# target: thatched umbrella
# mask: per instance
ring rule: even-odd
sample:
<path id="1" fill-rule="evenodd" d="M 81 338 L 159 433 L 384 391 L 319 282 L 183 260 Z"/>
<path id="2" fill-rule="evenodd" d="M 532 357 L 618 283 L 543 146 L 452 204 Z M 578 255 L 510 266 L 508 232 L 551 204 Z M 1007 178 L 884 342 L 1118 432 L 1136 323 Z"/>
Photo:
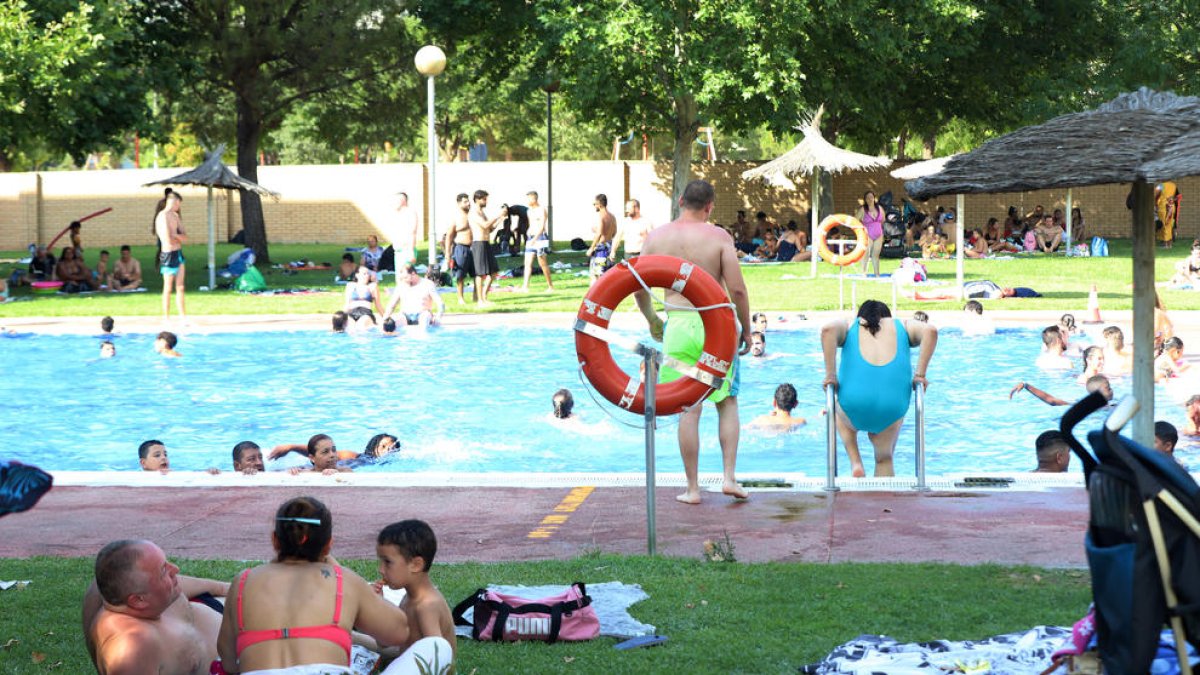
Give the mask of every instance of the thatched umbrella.
<path id="1" fill-rule="evenodd" d="M 251 181 L 241 178 L 232 172 L 221 160 L 226 144 L 220 144 L 215 150 L 206 154 L 205 161 L 197 168 L 167 179 L 146 183 L 144 187 L 159 185 L 198 185 L 207 187 L 208 264 L 209 274 L 209 289 L 215 288 L 215 225 L 213 205 L 213 187 L 231 190 L 251 191 L 260 195 L 278 198 L 279 194 L 269 190 Z"/>
<path id="2" fill-rule="evenodd" d="M 811 176 L 810 206 L 812 230 L 814 237 L 819 223 L 819 182 L 822 171 L 834 174 L 843 172 L 885 167 L 891 164 L 891 158 L 870 156 L 841 149 L 828 142 L 820 133 L 819 126 L 824 110 L 823 104 L 813 116 L 796 128 L 803 133 L 804 139 L 788 152 L 765 164 L 741 173 L 745 180 L 763 180 L 776 185 L 792 185 L 791 176 Z M 811 264 L 811 274 L 814 278 L 817 273 L 817 256 L 814 251 Z"/>
<path id="3" fill-rule="evenodd" d="M 1200 99 L 1143 89 L 1120 96 L 1091 111 L 1064 115 L 1037 126 L 1028 127 L 990 141 L 975 150 L 950 160 L 941 172 L 906 183 L 909 194 L 921 199 L 947 193 L 994 193 L 1115 183 L 1133 183 L 1133 289 L 1134 394 L 1142 407 L 1134 422 L 1134 439 L 1149 446 L 1153 439 L 1154 407 L 1153 371 L 1154 251 L 1153 183 L 1200 174 Z"/>

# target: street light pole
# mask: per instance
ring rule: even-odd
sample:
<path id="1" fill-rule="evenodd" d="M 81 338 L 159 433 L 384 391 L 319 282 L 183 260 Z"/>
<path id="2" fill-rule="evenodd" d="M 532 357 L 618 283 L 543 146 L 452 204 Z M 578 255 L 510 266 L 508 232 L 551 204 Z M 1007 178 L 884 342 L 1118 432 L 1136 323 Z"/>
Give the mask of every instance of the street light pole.
<path id="1" fill-rule="evenodd" d="M 552 129 L 552 96 L 560 87 L 560 81 L 551 79 L 543 88 L 547 94 L 547 110 L 546 115 L 547 123 L 547 193 L 546 198 L 547 220 L 547 235 L 552 243 L 554 239 L 553 229 L 552 169 L 553 138 Z"/>
<path id="2" fill-rule="evenodd" d="M 428 45 L 421 48 L 417 53 L 414 60 L 418 72 L 427 77 L 427 159 L 429 166 L 429 190 L 427 195 L 429 219 L 427 224 L 428 264 L 432 268 L 437 261 L 436 210 L 437 199 L 436 187 L 437 143 L 435 125 L 435 77 L 444 71 L 446 64 L 446 57 L 442 49 L 433 45 Z M 399 283 L 399 274 L 397 273 L 397 283 Z"/>

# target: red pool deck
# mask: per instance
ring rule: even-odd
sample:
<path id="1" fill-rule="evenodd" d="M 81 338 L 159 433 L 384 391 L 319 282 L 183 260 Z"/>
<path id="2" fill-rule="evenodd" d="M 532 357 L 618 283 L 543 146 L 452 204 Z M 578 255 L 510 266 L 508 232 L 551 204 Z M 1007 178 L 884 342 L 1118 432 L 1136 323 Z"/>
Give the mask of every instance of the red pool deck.
<path id="1" fill-rule="evenodd" d="M 439 560 L 448 562 L 564 559 L 595 551 L 642 555 L 647 549 L 644 488 L 604 487 L 588 488 L 306 487 L 55 487 L 33 510 L 0 518 L 0 557 L 53 556 L 92 556 L 108 541 L 121 538 L 146 538 L 157 542 L 171 557 L 257 560 L 269 557 L 271 517 L 282 500 L 309 493 L 323 500 L 334 513 L 335 555 L 349 559 L 374 557 L 374 536 L 385 524 L 411 516 L 429 521 L 439 538 Z M 743 503 L 715 493 L 705 493 L 702 505 L 683 505 L 673 499 L 679 488 L 662 488 L 656 492 L 658 554 L 669 556 L 700 558 L 705 540 L 729 535 L 740 561 L 997 563 L 1079 568 L 1086 565 L 1082 543 L 1087 519 L 1086 493 L 1081 487 L 1022 492 L 999 490 L 971 492 L 757 492 Z"/>

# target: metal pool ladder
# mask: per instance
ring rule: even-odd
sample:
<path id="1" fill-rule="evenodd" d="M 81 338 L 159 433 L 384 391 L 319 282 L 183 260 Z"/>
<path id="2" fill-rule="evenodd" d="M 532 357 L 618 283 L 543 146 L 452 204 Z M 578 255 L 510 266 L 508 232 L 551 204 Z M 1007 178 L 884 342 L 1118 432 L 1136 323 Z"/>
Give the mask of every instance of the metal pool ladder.
<path id="1" fill-rule="evenodd" d="M 838 459 L 837 454 L 837 428 L 836 424 L 837 394 L 833 387 L 826 386 L 827 454 L 827 471 L 825 491 L 834 492 L 840 490 L 836 485 Z M 924 386 L 914 383 L 915 397 L 915 470 L 916 479 L 915 491 L 929 491 L 926 482 L 925 459 Z"/>

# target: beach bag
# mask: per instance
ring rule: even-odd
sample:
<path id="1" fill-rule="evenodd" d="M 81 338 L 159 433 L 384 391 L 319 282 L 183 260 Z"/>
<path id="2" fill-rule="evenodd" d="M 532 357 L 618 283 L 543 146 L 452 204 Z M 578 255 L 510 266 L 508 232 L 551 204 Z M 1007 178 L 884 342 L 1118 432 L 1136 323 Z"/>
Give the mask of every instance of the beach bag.
<path id="1" fill-rule="evenodd" d="M 599 636 L 599 621 L 583 582 L 575 582 L 564 592 L 554 596 L 532 600 L 481 588 L 456 605 L 453 611 L 454 624 L 472 627 L 472 637 L 477 640 L 504 641 L 537 640 L 549 642 L 590 640 Z M 467 620 L 463 614 L 473 607 L 473 620 Z"/>
<path id="2" fill-rule="evenodd" d="M 1108 243 L 1106 239 L 1098 236 L 1094 236 L 1091 241 L 1091 246 L 1090 253 L 1092 257 L 1108 257 Z"/>
<path id="3" fill-rule="evenodd" d="M 265 290 L 267 286 L 261 272 L 256 268 L 252 266 L 247 268 L 245 272 L 238 277 L 235 283 L 235 290 L 242 292 L 255 292 Z"/>

